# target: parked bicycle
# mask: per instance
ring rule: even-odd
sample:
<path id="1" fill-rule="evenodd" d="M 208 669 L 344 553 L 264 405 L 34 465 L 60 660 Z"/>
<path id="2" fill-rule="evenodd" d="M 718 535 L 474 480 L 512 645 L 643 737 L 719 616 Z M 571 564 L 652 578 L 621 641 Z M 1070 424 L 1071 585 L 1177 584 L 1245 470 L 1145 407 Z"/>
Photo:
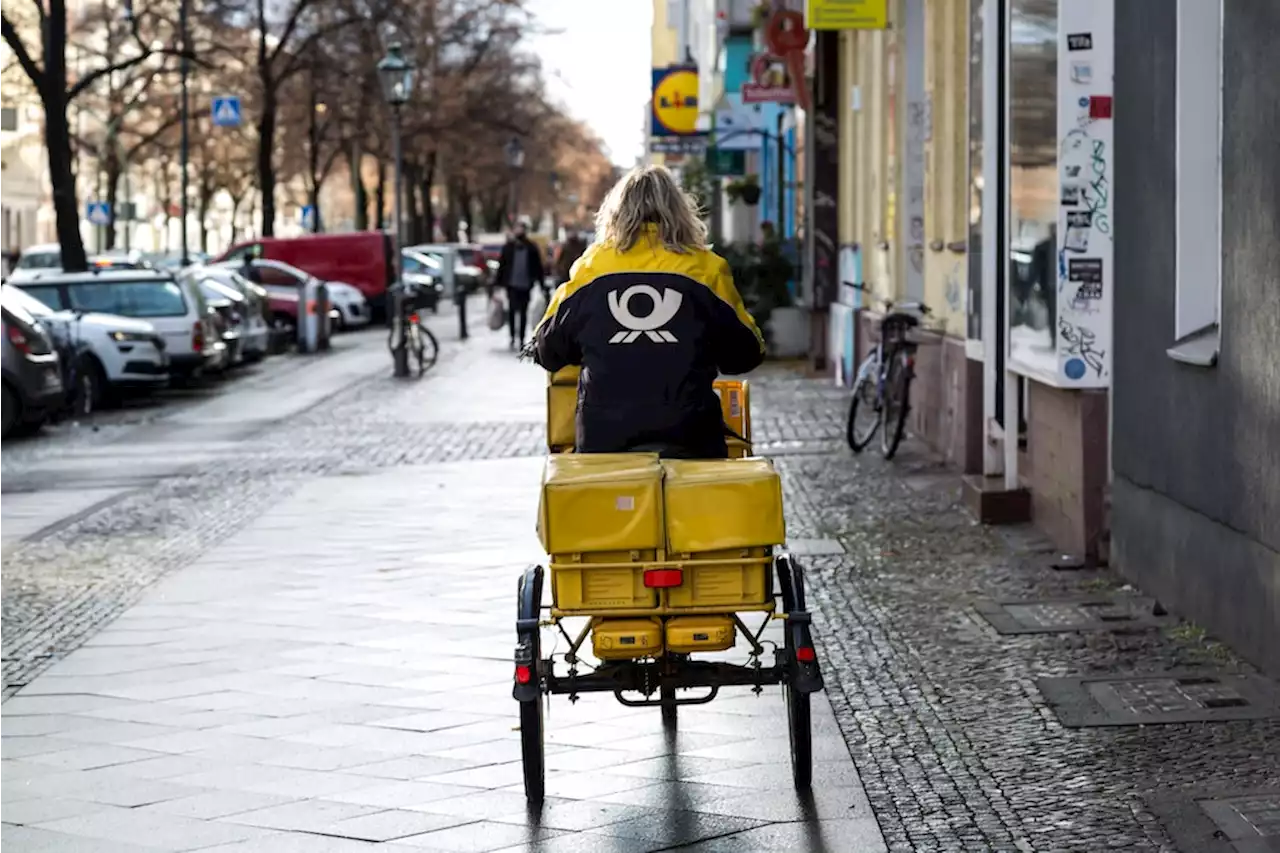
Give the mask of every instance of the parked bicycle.
<path id="1" fill-rule="evenodd" d="M 850 404 L 846 431 L 848 444 L 854 452 L 861 452 L 881 429 L 881 452 L 887 460 L 894 456 L 902 440 L 910 407 L 910 386 L 914 375 L 915 355 L 918 344 L 908 338 L 908 331 L 920 325 L 920 315 L 929 315 L 930 309 L 921 302 L 896 304 L 885 301 L 886 312 L 879 324 L 880 334 L 879 341 L 859 367 Z"/>
<path id="2" fill-rule="evenodd" d="M 404 373 L 399 375 L 407 375 L 410 358 L 417 369 L 417 376 L 422 376 L 428 368 L 434 365 L 438 357 L 438 343 L 432 332 L 423 324 L 419 312 L 420 304 L 429 297 L 411 282 L 403 285 L 400 313 L 390 330 L 388 345 L 394 359 L 403 359 Z M 403 351 L 398 345 L 398 335 L 404 335 Z"/>

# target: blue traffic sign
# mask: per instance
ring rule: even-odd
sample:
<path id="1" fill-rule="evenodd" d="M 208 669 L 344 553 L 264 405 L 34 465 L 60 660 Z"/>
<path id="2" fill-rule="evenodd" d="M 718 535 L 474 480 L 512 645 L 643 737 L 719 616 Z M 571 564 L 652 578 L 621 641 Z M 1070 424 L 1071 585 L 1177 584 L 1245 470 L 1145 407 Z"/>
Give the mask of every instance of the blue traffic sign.
<path id="1" fill-rule="evenodd" d="M 87 203 L 87 208 L 86 217 L 89 222 L 95 225 L 104 226 L 109 224 L 111 220 L 111 206 L 108 202 L 95 201 Z"/>
<path id="2" fill-rule="evenodd" d="M 302 227 L 307 230 L 313 230 L 315 221 L 315 206 L 311 205 L 303 205 L 300 211 L 300 218 Z"/>
<path id="3" fill-rule="evenodd" d="M 213 98 L 211 108 L 212 121 L 214 125 L 222 127 L 239 127 L 242 122 L 241 102 L 239 96 L 221 96 Z"/>

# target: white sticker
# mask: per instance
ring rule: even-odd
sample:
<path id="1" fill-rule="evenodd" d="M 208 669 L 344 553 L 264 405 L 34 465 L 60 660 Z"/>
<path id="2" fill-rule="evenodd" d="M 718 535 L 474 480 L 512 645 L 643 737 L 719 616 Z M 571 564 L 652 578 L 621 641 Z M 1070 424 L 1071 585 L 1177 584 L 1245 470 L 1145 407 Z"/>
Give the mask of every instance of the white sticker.
<path id="1" fill-rule="evenodd" d="M 1080 84 L 1089 84 L 1093 82 L 1093 74 L 1091 61 L 1072 61 L 1070 68 L 1070 76 L 1073 83 Z"/>
<path id="2" fill-rule="evenodd" d="M 730 416 L 735 419 L 741 417 L 741 405 L 739 392 L 732 389 L 729 393 L 729 404 Z"/>
<path id="3" fill-rule="evenodd" d="M 634 511 L 635 507 L 635 500 L 634 496 L 618 496 L 615 500 L 615 508 L 619 511 Z"/>

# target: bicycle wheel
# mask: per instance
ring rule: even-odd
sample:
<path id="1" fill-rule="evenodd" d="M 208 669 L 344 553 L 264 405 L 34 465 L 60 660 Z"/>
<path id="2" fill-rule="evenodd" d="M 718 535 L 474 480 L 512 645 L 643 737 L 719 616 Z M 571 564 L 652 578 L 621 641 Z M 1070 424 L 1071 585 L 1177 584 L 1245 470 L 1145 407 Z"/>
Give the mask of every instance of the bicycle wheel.
<path id="1" fill-rule="evenodd" d="M 419 325 L 418 345 L 415 353 L 417 360 L 418 372 L 419 376 L 436 363 L 438 356 L 438 342 L 430 330 L 424 326 Z"/>
<path id="2" fill-rule="evenodd" d="M 673 729 L 677 726 L 678 712 L 678 707 L 675 702 L 676 696 L 674 688 L 668 687 L 660 687 L 661 713 L 663 726 L 667 729 Z"/>
<path id="3" fill-rule="evenodd" d="M 846 428 L 846 436 L 849 447 L 855 453 L 861 452 L 870 442 L 881 425 L 883 412 L 876 395 L 875 375 L 879 371 L 868 371 L 859 377 L 852 392 Z"/>
<path id="4" fill-rule="evenodd" d="M 891 459 L 896 454 L 904 434 L 906 420 L 910 410 L 909 399 L 909 389 L 913 377 L 908 352 L 900 351 L 893 356 L 886 381 L 883 410 L 884 430 L 881 436 L 881 450 L 885 459 Z"/>

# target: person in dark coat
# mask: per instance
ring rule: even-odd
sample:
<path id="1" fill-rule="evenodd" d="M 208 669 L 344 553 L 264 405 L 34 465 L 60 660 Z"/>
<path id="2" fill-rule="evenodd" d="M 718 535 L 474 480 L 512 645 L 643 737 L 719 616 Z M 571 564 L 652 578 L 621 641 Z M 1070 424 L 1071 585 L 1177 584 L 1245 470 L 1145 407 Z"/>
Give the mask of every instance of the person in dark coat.
<path id="1" fill-rule="evenodd" d="M 496 283 L 506 291 L 508 303 L 508 321 L 511 349 L 518 349 L 524 345 L 530 300 L 534 286 L 544 288 L 545 271 L 539 246 L 528 239 L 526 226 L 522 223 L 516 226 L 514 238 L 505 244 L 500 257 Z"/>

